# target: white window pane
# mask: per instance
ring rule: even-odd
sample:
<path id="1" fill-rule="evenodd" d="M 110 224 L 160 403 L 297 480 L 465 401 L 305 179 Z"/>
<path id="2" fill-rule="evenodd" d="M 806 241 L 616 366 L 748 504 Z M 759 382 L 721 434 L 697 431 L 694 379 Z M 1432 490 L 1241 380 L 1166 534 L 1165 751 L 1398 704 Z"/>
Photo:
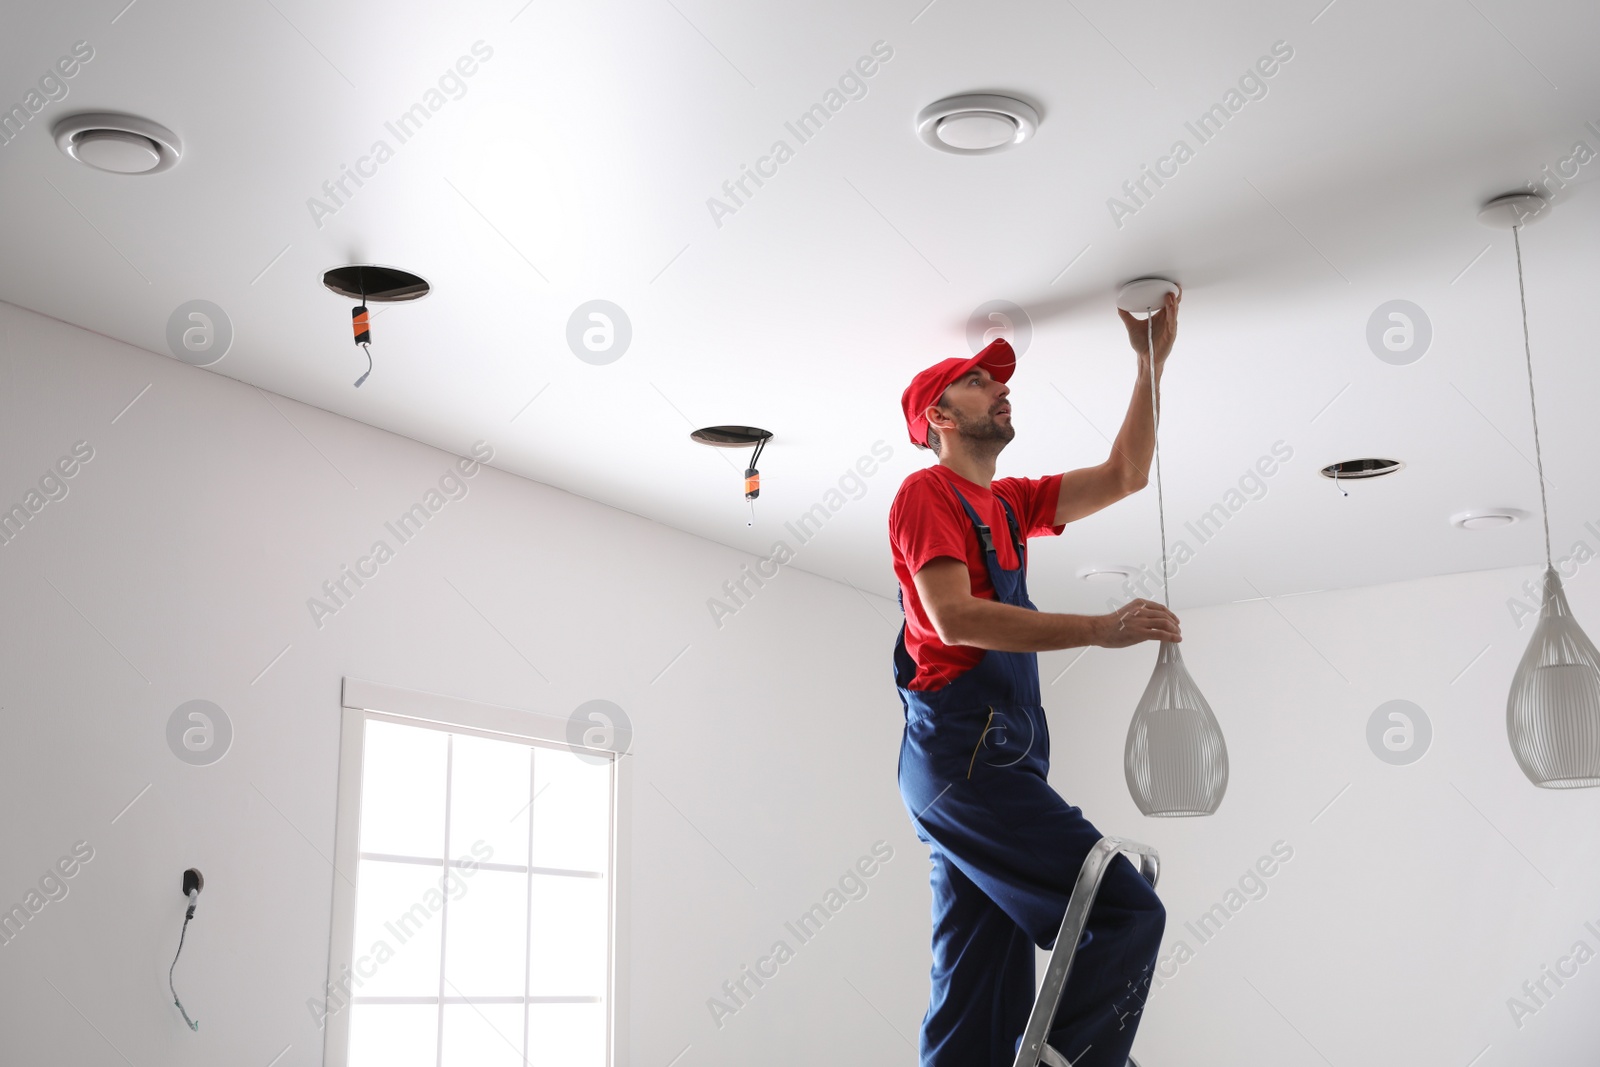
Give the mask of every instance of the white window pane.
<path id="1" fill-rule="evenodd" d="M 443 1067 L 523 1067 L 522 1049 L 524 1020 L 523 1005 L 481 1004 L 446 1004 L 444 1011 Z"/>
<path id="2" fill-rule="evenodd" d="M 368 718 L 365 728 L 360 839 L 360 851 L 442 858 L 444 840 L 445 778 L 447 734 L 441 731 L 404 726 Z"/>
<path id="3" fill-rule="evenodd" d="M 536 752 L 534 778 L 533 866 L 605 872 L 608 868 L 611 779 L 611 762 L 597 763 L 582 759 L 570 751 L 540 748 Z"/>
<path id="4" fill-rule="evenodd" d="M 606 1045 L 606 1016 L 604 1003 L 579 1004 L 529 1004 L 528 1067 L 605 1067 Z"/>
<path id="5" fill-rule="evenodd" d="M 434 1067 L 437 1061 L 437 1039 L 438 1007 L 434 1005 L 379 1005 L 357 1004 L 352 1006 L 348 1067 Z"/>
<path id="6" fill-rule="evenodd" d="M 594 1003 L 445 1005 L 441 1030 L 437 1005 L 351 1005 L 351 1016 L 350 1067 L 431 1066 L 442 1047 L 442 1064 L 496 1067 L 605 1067 L 609 1026 L 610 888 L 613 764 L 581 759 L 568 751 L 368 719 L 363 770 L 360 848 L 363 853 L 428 858 L 442 858 L 447 832 L 452 856 L 484 863 L 596 872 L 603 877 L 574 877 L 364 860 L 359 865 L 353 962 L 361 983 L 355 997 L 438 997 L 442 978 L 446 997 L 595 997 Z"/>
<path id="7" fill-rule="evenodd" d="M 441 867 L 363 860 L 359 864 L 355 931 L 351 968 L 362 984 L 354 989 L 355 996 L 438 996 L 442 908 L 445 898 L 440 891 Z"/>
<path id="8" fill-rule="evenodd" d="M 523 996 L 525 987 L 528 875 L 481 869 L 459 880 L 461 888 L 452 894 L 447 927 L 445 960 L 447 996 Z"/>
<path id="9" fill-rule="evenodd" d="M 458 734 L 453 742 L 451 785 L 451 851 L 462 852 L 480 841 L 492 852 L 485 860 L 501 864 L 527 865 L 532 750 L 530 746 Z"/>
<path id="10" fill-rule="evenodd" d="M 607 879 L 534 874 L 532 881 L 532 930 L 530 940 L 530 996 L 602 996 L 606 994 L 609 919 L 608 898 L 609 885 Z"/>

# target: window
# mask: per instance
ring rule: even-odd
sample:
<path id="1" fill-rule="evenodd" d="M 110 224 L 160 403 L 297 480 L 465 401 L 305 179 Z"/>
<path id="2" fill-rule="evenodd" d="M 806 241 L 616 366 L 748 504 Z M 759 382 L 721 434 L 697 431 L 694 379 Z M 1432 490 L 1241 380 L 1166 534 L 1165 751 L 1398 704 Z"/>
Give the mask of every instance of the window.
<path id="1" fill-rule="evenodd" d="M 357 1067 L 492 1067 L 528 1064 L 604 1067 L 611 1061 L 616 760 L 611 753 L 570 750 L 513 719 L 521 734 L 481 728 L 484 721 L 508 716 L 449 714 L 450 708 L 429 708 L 430 719 L 369 708 L 347 709 L 341 775 L 340 856 L 329 986 L 325 1003 L 329 1063 Z M 346 781 L 356 767 L 359 783 Z"/>

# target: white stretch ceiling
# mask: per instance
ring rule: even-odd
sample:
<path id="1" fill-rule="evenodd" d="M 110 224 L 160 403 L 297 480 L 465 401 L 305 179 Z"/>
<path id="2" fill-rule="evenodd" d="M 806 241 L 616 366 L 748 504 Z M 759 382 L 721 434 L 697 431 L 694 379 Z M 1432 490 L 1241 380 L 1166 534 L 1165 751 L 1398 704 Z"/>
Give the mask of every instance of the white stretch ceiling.
<path id="1" fill-rule="evenodd" d="M 460 453 L 487 439 L 500 467 L 757 554 L 784 538 L 797 566 L 892 596 L 884 520 L 898 480 L 929 459 L 906 443 L 898 396 L 914 370 L 966 351 L 969 313 L 1000 299 L 1027 311 L 1032 335 L 1012 387 L 1018 435 L 1000 473 L 1038 474 L 1101 462 L 1129 397 L 1135 365 L 1111 306 L 1119 282 L 1162 272 L 1186 284 L 1179 344 L 1165 382 L 1164 462 L 1171 535 L 1195 551 L 1172 587 L 1177 607 L 1537 562 L 1542 552 L 1511 238 L 1474 220 L 1484 199 L 1564 171 L 1553 214 L 1523 235 L 1557 556 L 1600 522 L 1593 335 L 1600 136 L 1600 6 L 1503 0 L 1180 4 L 903 2 L 717 5 L 700 0 L 469 4 L 112 2 L 12 7 L 0 49 L 0 104 L 18 103 L 81 40 L 93 53 L 0 151 L 1 299 L 161 353 L 171 311 L 198 298 L 223 308 L 236 337 L 214 372 Z M 1033 558 L 1035 598 L 1048 607 L 1087 610 L 1118 591 L 1074 578 L 1081 565 L 1156 561 L 1155 499 L 1149 491 L 1074 526 Z M 185 147 L 176 169 L 144 178 L 105 174 L 67 160 L 49 138 L 55 120 L 83 110 L 128 111 L 171 127 Z M 957 92 L 1011 92 L 1040 110 L 1038 135 L 1007 153 L 973 158 L 934 152 L 915 137 L 912 119 L 925 104 Z M 349 336 L 349 304 L 320 288 L 321 271 L 352 260 L 400 265 L 431 280 L 432 296 L 375 315 L 372 378 Z M 739 488 L 743 457 L 689 443 L 690 428 L 724 421 L 773 429 L 753 524 Z M 1419 362 L 1392 366 L 1367 346 L 1368 317 L 1396 298 L 1425 310 L 1433 341 Z M 594 366 L 568 349 L 568 316 L 594 298 L 625 309 L 633 341 L 619 360 Z M 804 546 L 785 530 L 882 439 L 894 455 Z M 1363 455 L 1404 460 L 1400 475 L 1340 492 L 1316 468 Z M 1202 143 L 1190 127 L 1274 49 L 1293 54 L 1259 82 L 1247 79 L 1224 128 Z M 1452 513 L 1492 505 L 1522 508 L 1534 521 L 1470 534 L 1448 525 Z M 1184 139 L 1192 151 L 1173 175 L 1136 205 L 1123 191 Z M 1252 500 L 1227 494 L 1276 443 L 1293 452 Z M 1228 518 L 1204 544 L 1183 526 L 1220 502 Z M 831 101 L 838 109 L 802 143 L 786 124 Z M 758 165 L 771 175 L 733 200 L 722 188 Z M 402 142 L 389 127 L 419 103 L 426 115 Z M 323 192 L 357 166 L 370 175 L 335 199 Z M 307 479 L 336 476 L 308 453 Z"/>

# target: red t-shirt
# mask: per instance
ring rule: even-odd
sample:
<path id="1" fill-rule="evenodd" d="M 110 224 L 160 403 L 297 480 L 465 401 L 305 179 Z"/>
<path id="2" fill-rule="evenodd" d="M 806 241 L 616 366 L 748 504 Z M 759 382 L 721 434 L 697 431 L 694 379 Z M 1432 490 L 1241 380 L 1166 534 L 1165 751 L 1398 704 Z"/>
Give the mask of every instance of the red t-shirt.
<path id="1" fill-rule="evenodd" d="M 972 523 L 955 494 L 957 489 L 991 531 L 1000 567 L 1014 570 L 1019 564 L 1000 497 L 1010 504 L 1024 538 L 1060 534 L 1065 527 L 1053 524 L 1062 475 L 1058 474 L 1039 479 L 1007 478 L 993 480 L 990 490 L 970 482 L 940 463 L 911 474 L 901 485 L 890 511 L 889 529 L 895 574 L 901 587 L 905 612 L 905 645 L 918 670 L 909 688 L 921 690 L 941 687 L 977 664 L 984 651 L 976 647 L 947 645 L 940 641 L 918 595 L 913 576 L 932 560 L 947 556 L 967 563 L 973 596 L 995 600 L 983 550 Z"/>

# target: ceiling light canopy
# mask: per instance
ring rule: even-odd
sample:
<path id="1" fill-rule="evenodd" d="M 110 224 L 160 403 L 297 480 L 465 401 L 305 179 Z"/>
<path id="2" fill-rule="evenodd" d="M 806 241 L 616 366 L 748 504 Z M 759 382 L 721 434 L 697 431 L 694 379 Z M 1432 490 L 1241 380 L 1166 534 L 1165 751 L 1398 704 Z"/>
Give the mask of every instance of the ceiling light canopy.
<path id="1" fill-rule="evenodd" d="M 1031 137 L 1038 127 L 1040 117 L 1033 107 L 1012 97 L 987 94 L 969 94 L 945 98 L 923 109 L 916 118 L 915 125 L 919 136 L 926 144 L 941 151 L 963 155 L 989 154 L 1002 151 Z"/>
<path id="2" fill-rule="evenodd" d="M 1176 282 L 1156 276 L 1149 276 L 1131 280 L 1119 288 L 1117 299 L 1118 308 L 1131 314 L 1149 314 L 1163 309 L 1167 295 L 1178 295 L 1182 291 Z"/>
<path id="3" fill-rule="evenodd" d="M 1520 192 L 1508 194 L 1492 199 L 1481 208 L 1478 214 L 1479 222 L 1498 229 L 1512 229 L 1536 221 L 1544 216 L 1550 202 L 1533 193 Z"/>
<path id="4" fill-rule="evenodd" d="M 174 167 L 181 156 L 181 144 L 176 135 L 166 128 L 143 118 L 116 113 L 94 112 L 64 117 L 54 127 L 52 133 L 59 148 L 74 160 L 107 172 L 132 175 L 158 173 Z"/>

